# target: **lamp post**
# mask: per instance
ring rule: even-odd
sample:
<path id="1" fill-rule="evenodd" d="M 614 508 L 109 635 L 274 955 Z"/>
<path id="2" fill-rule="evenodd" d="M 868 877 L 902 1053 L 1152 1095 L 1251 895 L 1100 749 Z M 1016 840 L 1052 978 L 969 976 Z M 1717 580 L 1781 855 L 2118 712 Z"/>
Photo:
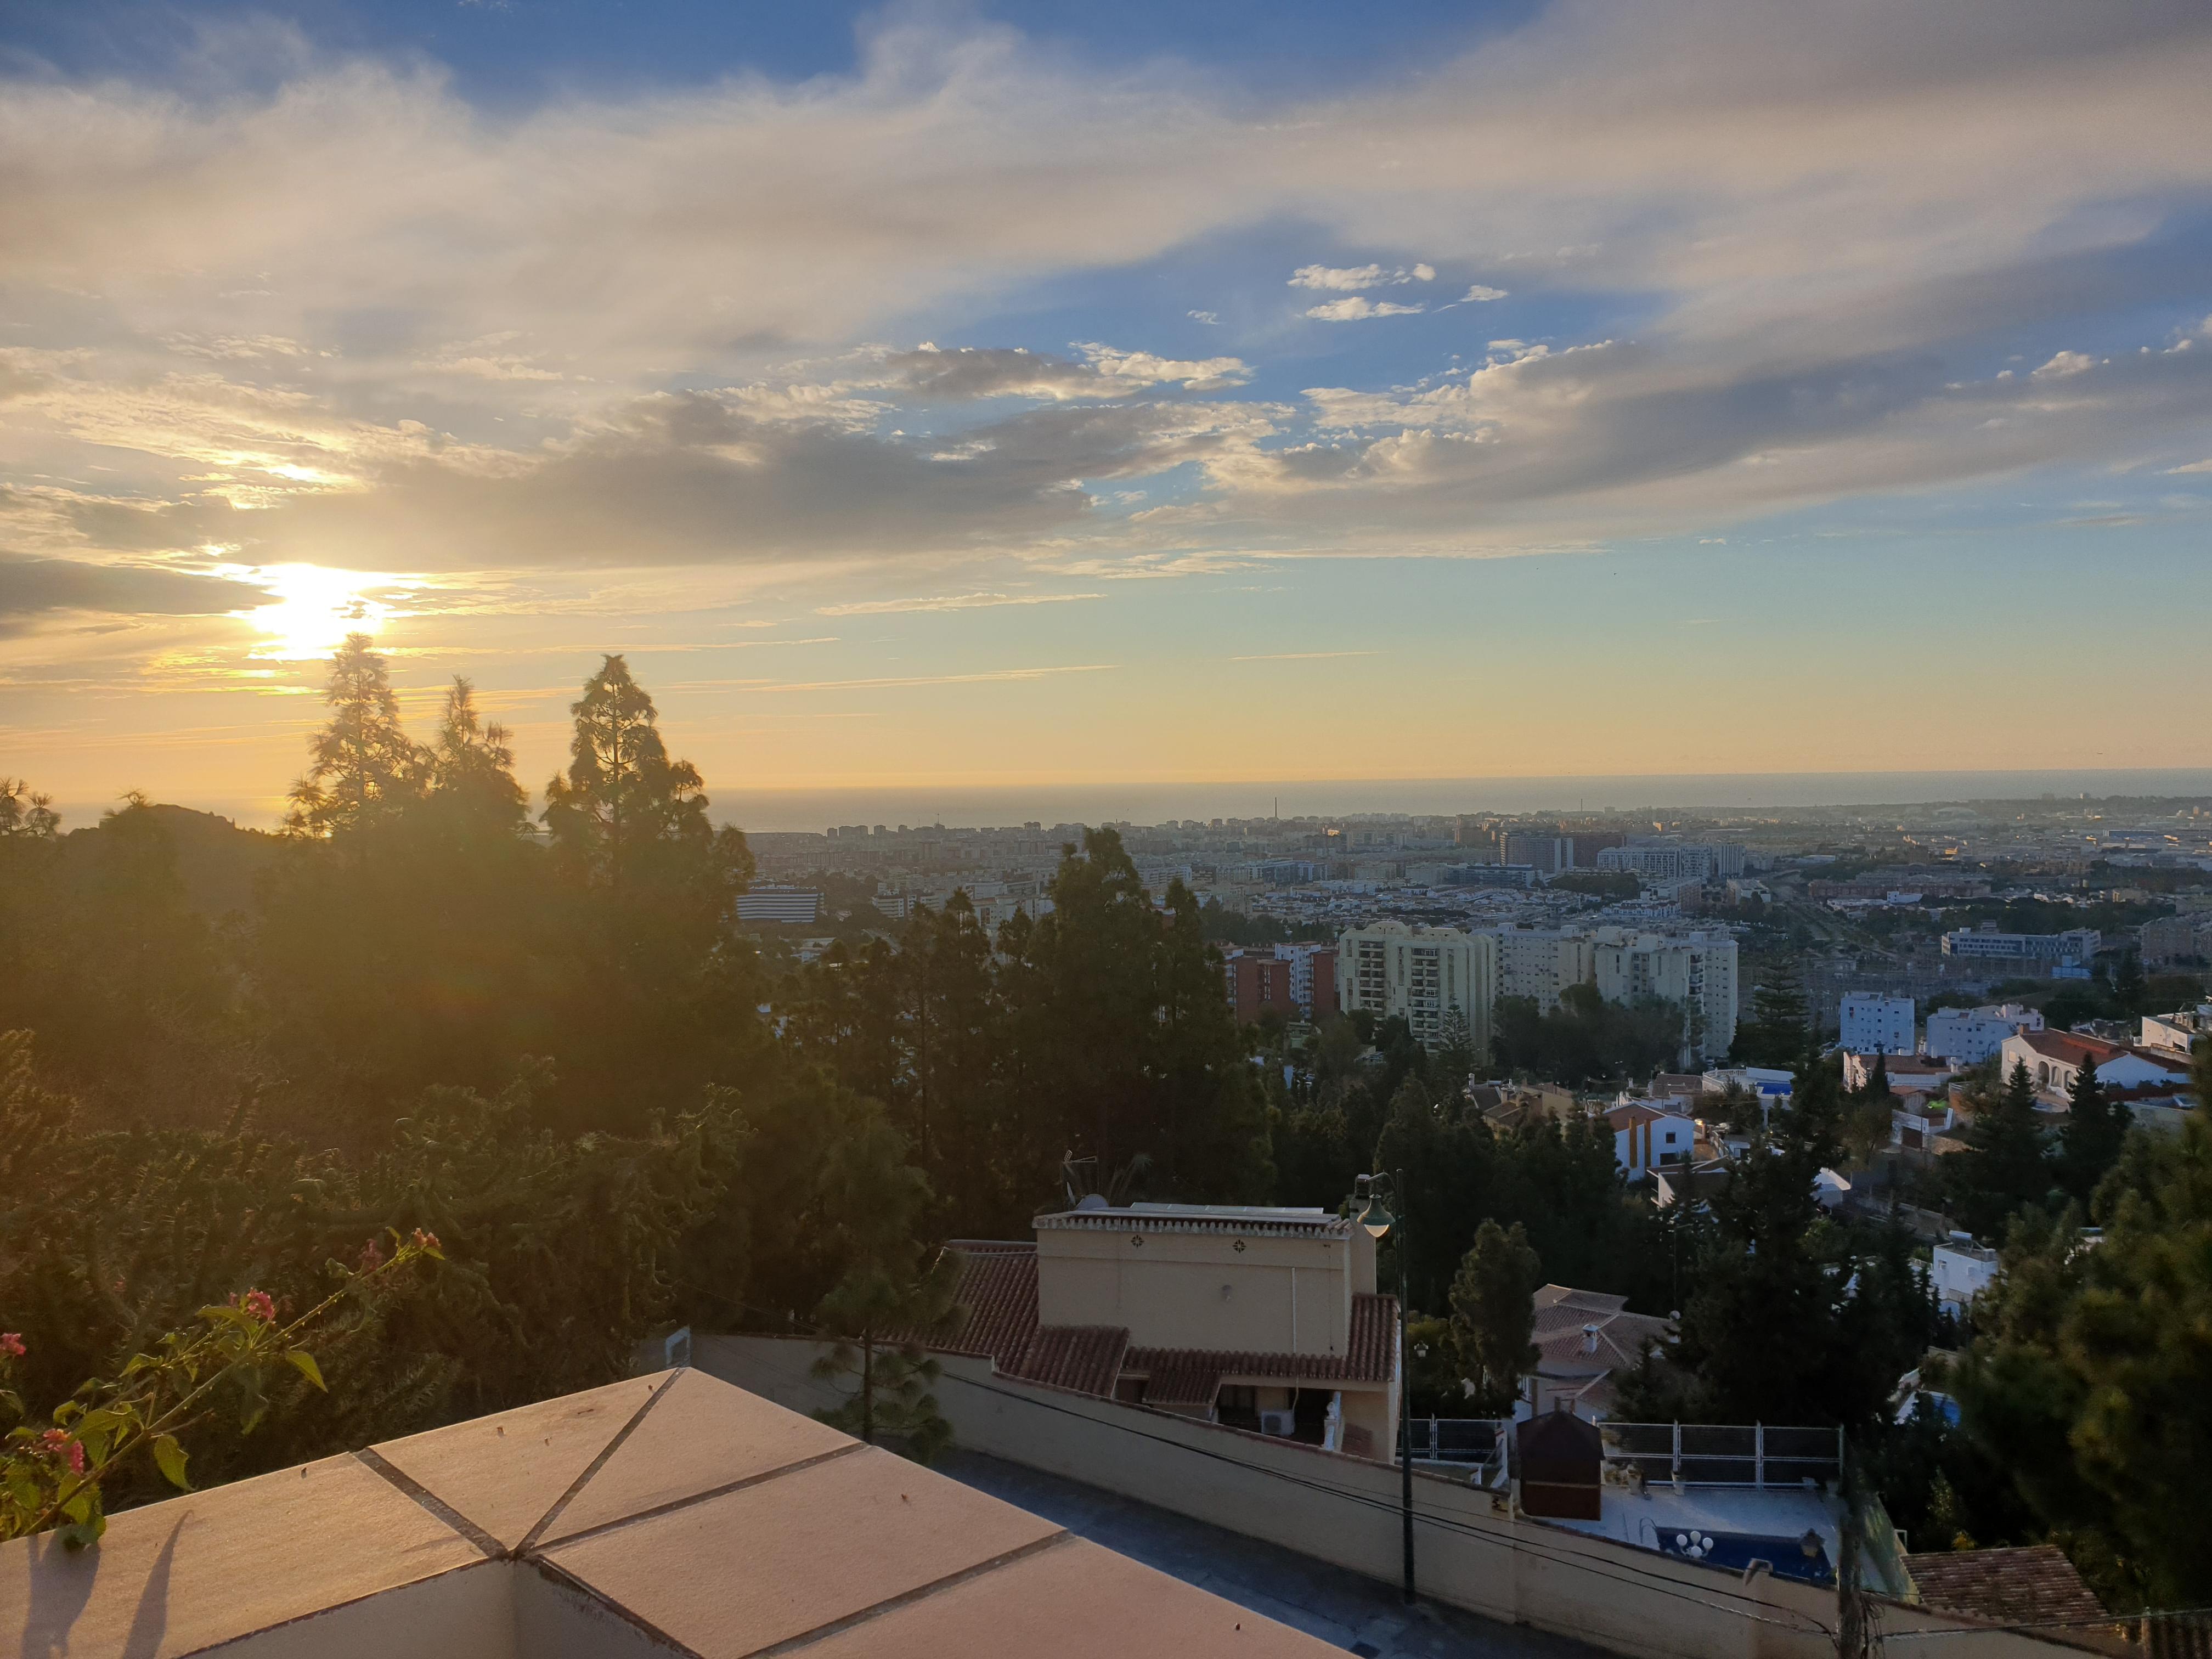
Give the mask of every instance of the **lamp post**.
<path id="1" fill-rule="evenodd" d="M 1416 1601 L 1412 1479 L 1409 1314 L 1407 1293 L 1407 1224 L 1402 1218 L 1394 1218 L 1376 1195 L 1377 1185 L 1384 1185 L 1403 1206 L 1405 1182 L 1402 1170 L 1390 1174 L 1363 1175 L 1356 1179 L 1354 1202 L 1358 1206 L 1357 1222 L 1377 1242 L 1396 1225 L 1395 1254 L 1397 1266 L 1399 1328 L 1398 1357 L 1401 1385 L 1399 1455 L 1401 1475 L 1401 1521 L 1403 1562 L 1403 1601 L 1409 1606 Z"/>

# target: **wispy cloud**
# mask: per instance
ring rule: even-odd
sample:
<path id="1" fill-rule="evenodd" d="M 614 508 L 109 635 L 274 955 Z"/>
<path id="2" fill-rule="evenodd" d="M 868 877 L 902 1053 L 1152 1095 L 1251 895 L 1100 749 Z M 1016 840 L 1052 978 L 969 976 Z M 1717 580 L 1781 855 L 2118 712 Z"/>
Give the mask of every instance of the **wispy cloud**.
<path id="1" fill-rule="evenodd" d="M 1377 263 L 1351 268 L 1330 267 L 1316 264 L 1300 267 L 1288 280 L 1289 286 L 1315 289 L 1342 291 L 1360 291 L 1382 286 L 1397 286 L 1416 282 L 1433 281 L 1437 271 L 1425 262 L 1410 266 L 1387 270 Z"/>
<path id="2" fill-rule="evenodd" d="M 851 602 L 817 607 L 817 615 L 839 617 L 916 612 L 952 611 L 999 607 L 1054 604 L 1103 599 L 1102 593 L 1016 594 L 979 592 L 965 594 Z"/>
<path id="3" fill-rule="evenodd" d="M 1425 310 L 1422 305 L 1404 305 L 1371 301 L 1364 296 L 1355 295 L 1309 307 L 1304 314 L 1310 319 L 1335 322 L 1358 320 L 1373 318 L 1418 313 Z"/>
<path id="4" fill-rule="evenodd" d="M 1476 284 L 1470 287 L 1462 296 L 1462 302 L 1487 302 L 1498 301 L 1509 297 L 1509 290 L 1480 284 Z"/>
<path id="5" fill-rule="evenodd" d="M 1261 653 L 1233 656 L 1226 659 L 1231 662 L 1248 662 L 1280 660 L 1302 660 L 1373 656 L 1380 653 L 1370 649 L 1356 650 L 1319 651 Z"/>
<path id="6" fill-rule="evenodd" d="M 1088 664 L 945 674 L 860 678 L 807 682 L 757 683 L 747 689 L 765 692 L 803 692 L 868 689 L 906 688 L 951 684 L 1010 683 L 1117 671 L 1120 664 Z"/>

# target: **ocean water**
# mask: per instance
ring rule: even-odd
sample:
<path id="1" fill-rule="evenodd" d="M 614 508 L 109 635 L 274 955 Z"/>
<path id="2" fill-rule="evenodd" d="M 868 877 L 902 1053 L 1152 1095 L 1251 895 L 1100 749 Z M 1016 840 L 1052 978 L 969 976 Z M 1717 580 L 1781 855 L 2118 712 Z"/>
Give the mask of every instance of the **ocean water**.
<path id="1" fill-rule="evenodd" d="M 1365 813 L 1406 814 L 1723 811 L 2094 797 L 2212 798 L 2212 768 L 2172 769 L 1675 775 L 1217 782 L 1199 781 L 966 788 L 908 785 L 836 789 L 749 789 L 708 781 L 713 818 L 753 830 L 819 832 L 833 824 L 986 826 L 1117 821 L 1149 824 L 1171 820 L 1306 816 L 1334 818 Z M 245 828 L 275 829 L 281 823 L 285 803 L 277 797 L 185 799 L 178 803 L 231 817 Z M 107 801 L 64 801 L 65 828 L 95 823 Z"/>
<path id="2" fill-rule="evenodd" d="M 908 787 L 828 790 L 710 789 L 714 817 L 755 830 L 820 830 L 831 824 L 982 826 L 1116 821 L 1146 823 L 1217 817 L 1336 817 L 1365 813 L 1449 814 L 1751 810 L 2099 797 L 2212 797 L 2212 768 L 2158 770 L 1747 774 L 1529 778 L 1526 777 L 1240 782 L 1188 781 L 975 789 Z"/>

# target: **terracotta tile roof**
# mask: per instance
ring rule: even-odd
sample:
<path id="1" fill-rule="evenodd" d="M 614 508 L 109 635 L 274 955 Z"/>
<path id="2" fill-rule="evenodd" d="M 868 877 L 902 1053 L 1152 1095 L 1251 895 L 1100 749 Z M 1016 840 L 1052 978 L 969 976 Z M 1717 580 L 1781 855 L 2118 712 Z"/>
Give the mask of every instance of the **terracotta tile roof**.
<path id="1" fill-rule="evenodd" d="M 1036 1248 L 1034 1243 L 956 1240 L 948 1244 L 963 1266 L 957 1300 L 968 1311 L 964 1322 L 951 1336 L 928 1338 L 925 1345 L 938 1351 L 989 1357 L 1001 1370 L 1013 1371 L 1038 1330 L 1038 1284 Z"/>
<path id="2" fill-rule="evenodd" d="M 1904 1560 L 1924 1604 L 2004 1624 L 2100 1619 L 2104 1610 L 2067 1557 L 2054 1545 L 1908 1554 Z"/>
<path id="3" fill-rule="evenodd" d="M 2100 1066 L 2129 1051 L 2124 1046 L 2071 1033 L 2045 1030 L 2017 1033 L 2017 1037 L 2036 1053 L 2070 1066 L 2079 1066 L 2084 1060 L 2092 1059 Z"/>
<path id="4" fill-rule="evenodd" d="M 1341 1356 L 1175 1348 L 1130 1348 L 1121 1360 L 1122 1370 L 1146 1375 L 1146 1403 L 1211 1404 L 1224 1376 L 1260 1376 L 1296 1382 L 1387 1382 L 1392 1376 L 1395 1346 L 1396 1301 L 1394 1297 L 1363 1293 L 1354 1295 L 1346 1353 Z"/>
<path id="5" fill-rule="evenodd" d="M 1609 1125 L 1616 1130 L 1632 1125 L 1664 1121 L 1690 1121 L 1687 1114 L 1679 1109 L 1669 1109 L 1650 1102 L 1638 1101 L 1620 1103 L 1607 1109 L 1604 1115 Z"/>
<path id="6" fill-rule="evenodd" d="M 1038 1328 L 1016 1366 L 1000 1368 L 1029 1381 L 1066 1388 L 1100 1396 L 1111 1395 L 1128 1345 L 1128 1332 L 1124 1327 L 1062 1326 Z"/>

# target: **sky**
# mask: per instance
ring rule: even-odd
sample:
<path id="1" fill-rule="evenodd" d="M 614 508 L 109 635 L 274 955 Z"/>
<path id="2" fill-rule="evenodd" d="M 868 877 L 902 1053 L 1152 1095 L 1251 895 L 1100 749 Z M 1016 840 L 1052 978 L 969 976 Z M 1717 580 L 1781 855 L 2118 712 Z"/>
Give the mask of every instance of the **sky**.
<path id="1" fill-rule="evenodd" d="M 1358 781 L 2212 768 L 2212 13 L 2197 0 L 1619 3 L 793 6 L 675 0 L 308 0 L 255 7 L 80 0 L 0 12 L 0 762 L 82 819 L 131 789 L 270 824 L 303 764 L 329 650 L 350 629 L 374 634 L 422 737 L 456 674 L 509 726 L 533 786 L 565 762 L 567 707 L 606 652 L 622 652 L 724 805 L 764 828 L 815 823 L 837 801 L 1065 799 Z"/>

